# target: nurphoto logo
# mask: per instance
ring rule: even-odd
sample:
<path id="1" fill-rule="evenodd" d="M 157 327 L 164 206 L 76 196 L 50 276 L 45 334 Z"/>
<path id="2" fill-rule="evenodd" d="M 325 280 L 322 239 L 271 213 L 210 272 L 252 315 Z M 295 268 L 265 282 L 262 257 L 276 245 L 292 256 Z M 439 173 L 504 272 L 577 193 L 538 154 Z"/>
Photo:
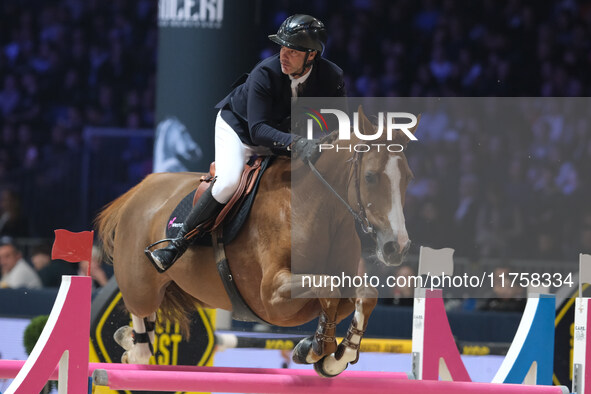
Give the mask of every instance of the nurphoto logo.
<path id="1" fill-rule="evenodd" d="M 313 127 L 314 129 L 314 121 L 320 127 L 321 131 L 325 131 L 328 127 L 325 119 L 321 114 L 330 114 L 336 116 L 338 123 L 338 138 L 339 142 L 348 141 L 352 140 L 351 130 L 355 138 L 362 141 L 376 141 L 383 138 L 384 133 L 386 133 L 386 141 L 393 141 L 396 134 L 395 130 L 401 130 L 409 140 L 416 141 L 417 139 L 410 130 L 417 125 L 417 118 L 414 114 L 405 112 L 378 112 L 378 125 L 373 134 L 368 134 L 362 133 L 359 129 L 359 116 L 358 112 L 353 112 L 353 120 L 352 124 L 348 115 L 343 111 L 335 109 L 322 109 L 318 112 L 308 107 L 306 114 L 311 117 L 307 121 L 307 139 L 314 139 Z M 360 152 L 367 152 L 373 148 L 379 151 L 383 149 L 389 152 L 401 152 L 403 148 L 402 144 L 392 143 L 359 143 L 346 145 L 340 144 L 319 144 L 320 151 L 333 149 Z"/>

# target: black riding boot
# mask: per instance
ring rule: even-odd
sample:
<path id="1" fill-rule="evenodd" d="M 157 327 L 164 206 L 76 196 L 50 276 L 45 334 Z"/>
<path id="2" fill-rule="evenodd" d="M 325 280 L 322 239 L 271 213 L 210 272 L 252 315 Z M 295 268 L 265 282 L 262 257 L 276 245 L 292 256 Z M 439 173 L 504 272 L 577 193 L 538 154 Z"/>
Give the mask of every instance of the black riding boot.
<path id="1" fill-rule="evenodd" d="M 175 239 L 171 240 L 169 245 L 163 248 L 158 249 L 152 252 L 147 250 L 146 253 L 152 262 L 160 272 L 163 272 L 172 266 L 172 265 L 186 250 L 191 242 L 191 240 L 186 238 L 187 233 L 188 233 L 200 224 L 205 222 L 216 216 L 222 209 L 225 205 L 218 202 L 212 196 L 211 187 L 206 190 L 192 209 L 184 222 L 182 227 Z"/>

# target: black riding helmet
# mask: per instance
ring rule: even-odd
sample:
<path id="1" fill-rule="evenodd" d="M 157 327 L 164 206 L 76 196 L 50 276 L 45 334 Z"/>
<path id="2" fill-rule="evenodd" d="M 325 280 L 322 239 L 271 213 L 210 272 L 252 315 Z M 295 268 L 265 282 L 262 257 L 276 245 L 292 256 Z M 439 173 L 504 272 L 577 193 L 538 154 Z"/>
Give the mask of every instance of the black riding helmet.
<path id="1" fill-rule="evenodd" d="M 297 14 L 289 17 L 283 22 L 276 34 L 268 36 L 270 40 L 282 46 L 301 51 L 308 52 L 317 51 L 322 53 L 327 39 L 327 35 L 325 27 L 323 23 L 317 19 L 309 15 Z"/>
<path id="2" fill-rule="evenodd" d="M 304 74 L 306 68 L 310 66 L 313 62 L 308 62 L 309 53 L 316 51 L 318 52 L 317 56 L 323 52 L 327 39 L 327 35 L 325 27 L 323 23 L 310 15 L 297 14 L 289 17 L 282 23 L 276 34 L 268 36 L 270 40 L 282 46 L 299 51 L 306 52 L 301 71 L 291 75 L 298 77 Z"/>

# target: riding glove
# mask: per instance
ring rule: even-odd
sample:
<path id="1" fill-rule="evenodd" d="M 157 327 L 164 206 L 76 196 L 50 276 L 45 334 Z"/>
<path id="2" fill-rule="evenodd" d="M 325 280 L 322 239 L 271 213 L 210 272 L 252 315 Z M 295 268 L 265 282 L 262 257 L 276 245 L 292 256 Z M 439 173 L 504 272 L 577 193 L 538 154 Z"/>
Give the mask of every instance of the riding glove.
<path id="1" fill-rule="evenodd" d="M 310 140 L 299 136 L 293 136 L 292 142 L 290 146 L 294 158 L 300 158 L 302 161 L 307 162 L 309 161 L 313 163 L 315 162 L 320 154 L 318 140 L 314 139 Z"/>

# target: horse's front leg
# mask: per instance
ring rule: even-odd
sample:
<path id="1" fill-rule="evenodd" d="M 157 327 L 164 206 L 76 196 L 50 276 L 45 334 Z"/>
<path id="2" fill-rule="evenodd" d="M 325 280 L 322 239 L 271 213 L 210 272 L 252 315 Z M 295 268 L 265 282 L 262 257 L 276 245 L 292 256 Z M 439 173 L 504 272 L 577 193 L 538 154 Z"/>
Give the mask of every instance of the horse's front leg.
<path id="1" fill-rule="evenodd" d="M 294 349 L 293 356 L 294 362 L 301 364 L 309 364 L 318 362 L 327 355 L 334 353 L 337 349 L 336 338 L 336 322 L 338 307 L 340 302 L 340 298 L 323 298 L 319 300 L 322 311 L 319 317 L 318 325 L 314 336 L 306 338 L 299 342 Z"/>
<path id="2" fill-rule="evenodd" d="M 334 354 L 330 354 L 321 361 L 315 365 L 316 371 L 323 376 L 332 377 L 337 375 L 346 369 L 349 363 L 354 364 L 358 361 L 360 344 L 368 323 L 371 314 L 377 303 L 377 291 L 374 289 L 359 289 L 358 296 L 355 300 L 355 312 L 349 328 L 346 335 L 338 346 L 338 348 Z"/>
<path id="3" fill-rule="evenodd" d="M 337 316 L 341 318 L 350 314 L 354 308 L 349 299 L 341 299 L 341 293 L 339 289 L 328 286 L 324 287 L 303 287 L 304 278 L 316 277 L 314 283 L 321 283 L 326 275 L 313 275 L 293 274 L 288 270 L 284 270 L 272 276 L 272 280 L 263 280 L 263 294 L 270 294 L 265 298 L 269 303 L 269 311 L 274 311 L 275 315 L 269 315 L 271 321 L 276 320 L 282 315 L 289 316 L 300 311 L 303 307 L 294 301 L 301 300 L 307 302 L 311 298 L 318 300 L 321 310 L 317 329 L 314 335 L 304 339 L 297 344 L 293 352 L 293 362 L 301 364 L 317 364 L 328 355 L 333 355 L 337 351 L 336 334 Z M 296 294 L 298 298 L 291 298 Z"/>

